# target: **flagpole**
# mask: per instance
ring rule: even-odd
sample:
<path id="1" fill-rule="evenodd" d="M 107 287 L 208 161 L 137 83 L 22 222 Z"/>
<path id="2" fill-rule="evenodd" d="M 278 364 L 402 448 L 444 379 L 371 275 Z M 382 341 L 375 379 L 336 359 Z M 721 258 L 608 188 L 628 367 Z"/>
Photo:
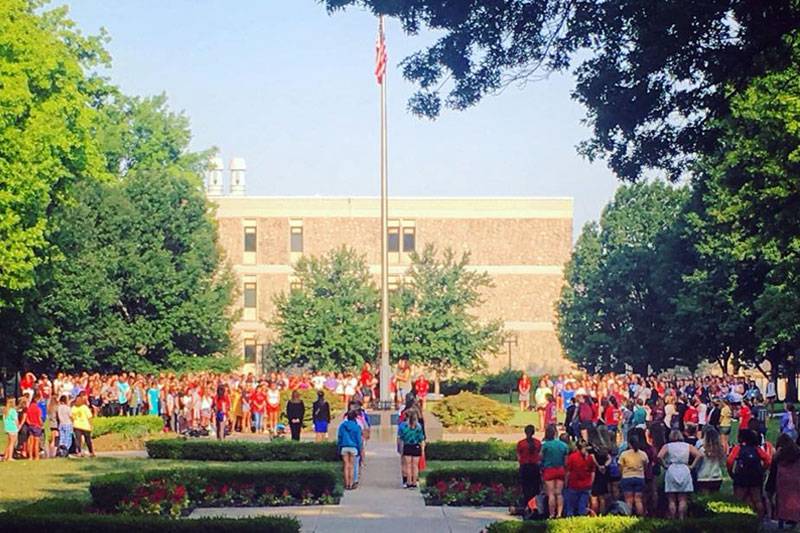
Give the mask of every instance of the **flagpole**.
<path id="1" fill-rule="evenodd" d="M 388 286 L 388 181 L 387 138 L 386 94 L 387 74 L 384 70 L 380 85 L 380 166 L 381 188 L 381 335 L 380 400 L 383 409 L 391 409 L 392 399 L 390 395 L 389 381 L 391 376 L 390 359 L 389 293 Z M 383 40 L 384 24 L 384 19 L 381 14 L 379 21 L 380 37 Z"/>

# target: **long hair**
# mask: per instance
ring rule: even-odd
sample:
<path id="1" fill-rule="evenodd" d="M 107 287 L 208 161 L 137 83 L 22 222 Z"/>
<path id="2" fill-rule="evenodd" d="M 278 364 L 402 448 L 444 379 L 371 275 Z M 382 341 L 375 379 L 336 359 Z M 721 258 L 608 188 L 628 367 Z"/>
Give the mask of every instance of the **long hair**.
<path id="1" fill-rule="evenodd" d="M 715 460 L 720 461 L 725 458 L 725 453 L 720 440 L 720 434 L 714 427 L 709 425 L 704 428 L 703 437 L 703 445 L 704 455 L 709 458 Z"/>
<path id="2" fill-rule="evenodd" d="M 534 435 L 535 431 L 535 426 L 531 424 L 524 427 L 524 432 L 526 436 L 526 440 L 528 447 L 529 452 L 533 452 L 535 445 Z"/>
<path id="3" fill-rule="evenodd" d="M 788 434 L 781 434 L 776 441 L 776 448 L 777 450 L 775 460 L 780 464 L 791 464 L 800 459 L 800 447 L 792 439 Z"/>
<path id="4" fill-rule="evenodd" d="M 557 429 L 555 425 L 551 424 L 546 427 L 545 432 L 545 440 L 554 440 L 557 434 Z"/>

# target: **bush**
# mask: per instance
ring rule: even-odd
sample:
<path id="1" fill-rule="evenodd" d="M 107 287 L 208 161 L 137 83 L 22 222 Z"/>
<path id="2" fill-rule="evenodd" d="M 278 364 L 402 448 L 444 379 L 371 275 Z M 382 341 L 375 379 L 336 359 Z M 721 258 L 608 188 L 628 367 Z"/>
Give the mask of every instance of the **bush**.
<path id="1" fill-rule="evenodd" d="M 304 426 L 309 429 L 312 425 L 312 406 L 317 398 L 317 390 L 309 389 L 311 390 L 298 391 L 305 407 L 304 422 Z M 345 407 L 342 397 L 325 390 L 325 397 L 329 404 L 332 418 L 338 416 L 344 411 Z M 286 390 L 281 393 L 281 421 L 287 423 L 288 421 L 285 415 L 286 404 L 289 400 L 291 396 L 291 391 Z"/>
<path id="2" fill-rule="evenodd" d="M 109 434 L 118 434 L 131 439 L 140 438 L 153 433 L 157 433 L 162 431 L 165 423 L 161 417 L 153 415 L 128 416 L 96 417 L 92 419 L 93 430 L 92 435 L 94 438 Z"/>
<path id="3" fill-rule="evenodd" d="M 110 474 L 92 479 L 89 488 L 94 506 L 102 512 L 116 512 L 142 502 L 138 500 L 157 500 L 159 507 L 152 512 L 173 512 L 167 508 L 174 495 L 176 502 L 186 507 L 206 504 L 213 505 L 268 505 L 298 503 L 334 503 L 341 494 L 340 468 L 328 463 L 282 464 L 267 464 L 251 465 L 196 466 L 172 470 L 161 469 Z M 178 502 L 184 495 L 187 501 Z"/>
<path id="4" fill-rule="evenodd" d="M 320 461 L 334 462 L 339 460 L 336 443 L 332 442 L 297 442 L 286 440 L 280 440 L 265 442 L 201 440 L 176 438 L 152 440 L 145 443 L 149 458 L 162 459 L 216 461 Z"/>
<path id="5" fill-rule="evenodd" d="M 755 516 L 731 514 L 723 514 L 712 517 L 692 518 L 681 521 L 658 519 L 642 519 L 634 517 L 605 516 L 601 517 L 583 517 L 544 521 L 524 521 L 515 520 L 496 522 L 488 526 L 487 533 L 571 533 L 578 531 L 585 533 L 728 533 L 732 531 L 758 531 L 758 521 Z"/>
<path id="6" fill-rule="evenodd" d="M 516 444 L 506 443 L 497 439 L 490 439 L 484 442 L 466 441 L 435 441 L 426 444 L 425 451 L 426 459 L 432 461 L 438 460 L 443 461 L 458 461 L 499 460 L 512 461 L 516 460 Z"/>
<path id="7" fill-rule="evenodd" d="M 464 480 L 472 483 L 479 482 L 485 485 L 499 484 L 510 487 L 518 485 L 518 465 L 514 462 L 499 462 L 494 464 L 479 464 L 473 465 L 467 464 L 443 465 L 432 465 L 425 474 L 425 486 L 433 486 L 442 481 L 448 483 L 454 480 Z"/>
<path id="8" fill-rule="evenodd" d="M 462 392 L 453 396 L 446 397 L 432 406 L 432 411 L 440 420 L 445 427 L 489 427 L 508 424 L 512 418 L 513 412 L 512 408 L 489 398 L 468 392 Z"/>
<path id="9" fill-rule="evenodd" d="M 459 378 L 455 378 L 441 382 L 440 387 L 441 394 L 447 395 L 454 395 L 460 392 L 472 392 L 478 394 L 507 393 L 511 390 L 516 391 L 518 379 L 520 378 L 520 371 L 507 369 L 493 374 L 480 374 Z M 538 383 L 539 377 L 530 375 L 534 390 Z"/>

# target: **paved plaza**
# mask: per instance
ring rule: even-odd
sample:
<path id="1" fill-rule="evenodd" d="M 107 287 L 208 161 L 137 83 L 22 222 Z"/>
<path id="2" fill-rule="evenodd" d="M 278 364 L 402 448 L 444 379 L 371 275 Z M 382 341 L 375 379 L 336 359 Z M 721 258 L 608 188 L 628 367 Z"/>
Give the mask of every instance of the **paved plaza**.
<path id="1" fill-rule="evenodd" d="M 504 508 L 485 508 L 433 506 L 426 506 L 419 490 L 405 490 L 400 487 L 399 459 L 393 444 L 388 442 L 371 443 L 367 451 L 367 459 L 358 490 L 346 491 L 339 505 L 247 508 L 201 508 L 194 511 L 190 518 L 209 517 L 247 517 L 277 515 L 291 515 L 301 519 L 303 533 L 356 533 L 360 532 L 387 533 L 398 531 L 412 531 L 416 533 L 477 533 L 494 521 L 509 519 L 508 510 Z"/>

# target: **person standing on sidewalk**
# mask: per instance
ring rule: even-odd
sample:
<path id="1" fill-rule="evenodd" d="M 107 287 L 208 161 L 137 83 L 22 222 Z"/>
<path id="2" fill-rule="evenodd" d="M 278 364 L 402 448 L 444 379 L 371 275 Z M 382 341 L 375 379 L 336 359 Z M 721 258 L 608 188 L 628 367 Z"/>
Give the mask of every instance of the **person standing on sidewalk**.
<path id="1" fill-rule="evenodd" d="M 316 442 L 320 442 L 326 440 L 328 435 L 328 426 L 331 419 L 330 406 L 325 397 L 325 392 L 321 389 L 317 391 L 317 399 L 312 406 L 312 420 L 314 428 Z"/>
<path id="2" fill-rule="evenodd" d="M 529 425 L 524 428 L 525 438 L 521 440 L 517 443 L 516 450 L 519 467 L 519 476 L 523 497 L 522 507 L 527 506 L 531 499 L 539 494 L 541 485 L 540 462 L 541 442 L 534 437 L 535 431 L 535 425 Z"/>
<path id="3" fill-rule="evenodd" d="M 347 419 L 339 425 L 337 436 L 337 445 L 338 451 L 343 459 L 343 469 L 345 489 L 350 490 L 354 489 L 354 474 L 355 462 L 361 454 L 362 437 L 361 428 L 356 421 L 357 414 L 351 410 L 347 415 Z"/>
<path id="4" fill-rule="evenodd" d="M 291 440 L 295 441 L 299 441 L 305 413 L 305 407 L 300 397 L 299 391 L 295 390 L 291 392 L 291 399 L 287 402 L 286 409 L 286 416 L 289 424 L 291 435 Z"/>
<path id="5" fill-rule="evenodd" d="M 404 470 L 404 475 L 406 479 L 406 488 L 417 488 L 419 472 L 419 461 L 424 451 L 424 447 L 425 435 L 422 426 L 419 422 L 419 416 L 415 410 L 408 413 L 405 421 L 401 423 L 398 429 L 398 435 L 402 445 L 402 458 Z"/>

